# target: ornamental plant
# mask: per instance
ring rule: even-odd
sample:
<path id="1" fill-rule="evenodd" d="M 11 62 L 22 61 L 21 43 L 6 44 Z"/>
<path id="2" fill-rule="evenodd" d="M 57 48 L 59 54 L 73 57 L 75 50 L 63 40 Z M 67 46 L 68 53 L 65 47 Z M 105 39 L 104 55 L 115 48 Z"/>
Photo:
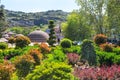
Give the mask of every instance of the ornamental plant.
<path id="1" fill-rule="evenodd" d="M 62 47 L 63 48 L 70 48 L 72 45 L 72 41 L 69 39 L 65 39 L 67 38 L 63 39 L 62 39 L 60 43 L 60 44 Z"/>
<path id="2" fill-rule="evenodd" d="M 101 44 L 100 46 L 103 51 L 109 52 L 113 52 L 113 49 L 112 45 L 105 43 L 106 44 Z"/>
<path id="3" fill-rule="evenodd" d="M 27 76 L 27 74 L 31 72 L 33 67 L 34 67 L 34 62 L 35 64 L 33 57 L 29 55 L 24 55 L 22 56 L 21 56 L 17 58 L 16 59 L 14 62 L 16 70 L 16 73 L 19 78 L 19 80 L 20 80 Z"/>
<path id="4" fill-rule="evenodd" d="M 49 46 L 45 43 L 41 43 L 40 46 L 41 53 L 49 53 L 51 50 Z"/>
<path id="5" fill-rule="evenodd" d="M 11 77 L 15 69 L 13 65 L 14 64 L 9 63 L 11 62 L 5 61 L 3 62 L 5 63 L 0 63 L 0 80 L 11 80 Z"/>
<path id="6" fill-rule="evenodd" d="M 82 44 L 81 47 L 81 59 L 86 60 L 88 61 L 89 65 L 96 65 L 97 61 L 96 53 L 95 50 L 93 42 L 89 40 L 85 39 Z"/>
<path id="7" fill-rule="evenodd" d="M 54 21 L 52 20 L 49 21 L 49 26 L 48 27 L 50 30 L 49 36 L 50 36 L 48 41 L 49 45 L 54 46 L 54 45 L 56 41 L 55 33 L 54 26 L 55 28 Z"/>
<path id="8" fill-rule="evenodd" d="M 71 73 L 72 69 L 71 66 L 68 65 L 64 63 L 60 63 L 52 62 L 50 63 L 45 63 L 39 66 L 35 66 L 37 67 L 33 70 L 33 72 L 27 75 L 26 80 L 73 80 L 73 75 Z"/>
<path id="9" fill-rule="evenodd" d="M 16 46 L 17 48 L 21 48 L 26 47 L 29 43 L 30 45 L 30 41 L 31 42 L 29 38 L 25 36 L 17 36 L 15 39 Z"/>
<path id="10" fill-rule="evenodd" d="M 78 54 L 74 53 L 67 53 L 67 57 L 69 64 L 73 65 L 79 61 L 80 57 Z"/>
<path id="11" fill-rule="evenodd" d="M 107 36 L 106 36 L 103 34 L 97 34 L 94 38 L 94 42 L 98 45 L 103 44 L 107 42 Z"/>
<path id="12" fill-rule="evenodd" d="M 35 65 L 39 65 L 40 64 L 42 59 L 42 55 L 38 49 L 33 49 L 29 51 L 29 53 L 33 58 L 35 62 Z"/>
<path id="13" fill-rule="evenodd" d="M 74 70 L 74 73 L 73 74 L 81 80 L 119 80 L 120 76 L 120 66 L 116 65 L 112 65 L 111 67 L 104 66 L 99 68 L 100 67 L 93 67 L 82 69 L 77 68 L 77 66 Z"/>

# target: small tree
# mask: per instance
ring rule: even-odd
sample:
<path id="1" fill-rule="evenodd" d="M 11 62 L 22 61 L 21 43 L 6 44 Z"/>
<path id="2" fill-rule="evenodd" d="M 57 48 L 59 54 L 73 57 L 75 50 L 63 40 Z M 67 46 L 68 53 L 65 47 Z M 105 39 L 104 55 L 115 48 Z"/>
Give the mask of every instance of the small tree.
<path id="1" fill-rule="evenodd" d="M 49 26 L 48 27 L 50 30 L 49 36 L 50 36 L 48 41 L 49 45 L 53 46 L 56 41 L 54 40 L 56 39 L 55 34 L 54 28 L 55 24 L 54 26 L 54 21 L 52 20 L 49 21 Z"/>
<path id="2" fill-rule="evenodd" d="M 81 51 L 82 55 L 81 53 L 81 59 L 87 60 L 90 66 L 91 65 L 96 65 L 96 54 L 93 44 L 93 42 L 89 40 L 85 39 L 82 44 L 81 47 Z"/>

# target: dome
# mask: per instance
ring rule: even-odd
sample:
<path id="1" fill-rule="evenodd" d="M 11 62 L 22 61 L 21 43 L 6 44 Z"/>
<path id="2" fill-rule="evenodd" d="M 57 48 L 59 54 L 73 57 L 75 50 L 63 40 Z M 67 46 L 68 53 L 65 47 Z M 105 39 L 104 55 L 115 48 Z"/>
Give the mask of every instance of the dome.
<path id="1" fill-rule="evenodd" d="M 49 40 L 49 35 L 47 33 L 40 30 L 36 30 L 32 32 L 27 36 L 30 38 L 31 42 L 47 42 L 48 38 Z"/>

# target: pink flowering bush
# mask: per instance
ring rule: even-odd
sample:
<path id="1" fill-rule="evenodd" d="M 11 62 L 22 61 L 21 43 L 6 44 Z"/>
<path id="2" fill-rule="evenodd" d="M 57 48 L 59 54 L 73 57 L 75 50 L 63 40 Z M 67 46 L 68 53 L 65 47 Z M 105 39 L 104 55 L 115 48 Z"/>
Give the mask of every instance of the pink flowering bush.
<path id="1" fill-rule="evenodd" d="M 74 70 L 74 75 L 80 79 L 81 80 L 120 80 L 120 66 L 114 65 L 110 67 L 103 66 L 105 67 L 97 68 L 84 68 L 86 69 L 76 68 Z"/>
<path id="2" fill-rule="evenodd" d="M 80 60 L 78 59 L 80 58 L 78 54 L 74 53 L 67 53 L 67 57 L 69 64 L 73 65 Z"/>

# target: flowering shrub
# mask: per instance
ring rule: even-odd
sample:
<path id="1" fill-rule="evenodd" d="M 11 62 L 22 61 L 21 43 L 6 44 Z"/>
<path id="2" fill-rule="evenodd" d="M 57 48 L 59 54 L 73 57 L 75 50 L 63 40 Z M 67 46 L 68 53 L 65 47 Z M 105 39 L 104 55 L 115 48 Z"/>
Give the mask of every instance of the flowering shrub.
<path id="1" fill-rule="evenodd" d="M 42 59 L 42 55 L 38 49 L 34 49 L 30 50 L 29 54 L 32 56 L 35 62 L 35 65 L 38 65 L 42 62 L 40 62 Z"/>
<path id="2" fill-rule="evenodd" d="M 46 43 L 42 43 L 41 42 L 40 47 L 42 53 L 47 53 L 51 51 L 51 50 L 47 44 Z"/>
<path id="3" fill-rule="evenodd" d="M 114 65 L 110 66 L 112 67 L 108 67 L 104 66 L 100 68 L 87 68 L 83 69 L 75 68 L 74 71 L 74 75 L 80 79 L 81 80 L 119 80 L 120 76 L 120 66 Z"/>
<path id="4" fill-rule="evenodd" d="M 112 45 L 105 43 L 106 44 L 101 44 L 100 46 L 103 51 L 109 52 L 113 52 L 113 49 Z"/>
<path id="5" fill-rule="evenodd" d="M 70 64 L 74 65 L 78 60 L 79 62 L 79 58 L 80 58 L 78 54 L 74 53 L 69 53 L 67 54 L 67 58 L 69 62 L 69 64 Z"/>
<path id="6" fill-rule="evenodd" d="M 0 64 L 0 80 L 10 80 L 11 77 L 13 72 L 15 69 L 13 65 L 7 61 L 3 61 L 5 62 L 2 64 Z"/>
<path id="7" fill-rule="evenodd" d="M 103 34 L 97 34 L 94 38 L 94 42 L 99 45 L 107 42 L 107 37 Z"/>

